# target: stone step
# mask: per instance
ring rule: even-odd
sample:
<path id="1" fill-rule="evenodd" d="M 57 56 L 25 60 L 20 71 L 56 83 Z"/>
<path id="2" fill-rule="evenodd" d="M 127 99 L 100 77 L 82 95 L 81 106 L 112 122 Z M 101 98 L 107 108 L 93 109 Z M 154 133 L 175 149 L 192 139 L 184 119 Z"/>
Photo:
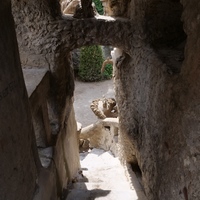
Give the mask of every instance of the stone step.
<path id="1" fill-rule="evenodd" d="M 68 195 L 66 199 L 67 200 L 92 200 L 96 199 L 101 200 L 138 200 L 138 197 L 135 191 L 129 190 L 103 190 L 99 189 L 87 190 L 74 189 L 70 191 L 69 191 Z"/>
<path id="2" fill-rule="evenodd" d="M 86 180 L 88 180 L 84 182 L 101 182 L 114 183 L 119 182 L 117 183 L 123 182 L 127 182 L 128 184 L 128 180 L 123 169 L 121 168 L 115 168 L 107 169 L 109 168 L 99 169 L 98 168 L 93 171 L 94 170 L 83 171 L 83 174 Z"/>
<path id="3" fill-rule="evenodd" d="M 92 154 L 92 153 L 86 156 L 85 159 L 81 160 L 81 166 L 84 168 L 92 169 L 97 168 L 104 168 L 105 166 L 108 167 L 115 167 L 120 166 L 120 160 L 119 162 L 118 158 L 115 158 L 107 152 L 101 155 Z"/>
<path id="4" fill-rule="evenodd" d="M 78 189 L 82 190 L 86 189 L 87 190 L 97 189 L 106 190 L 125 190 L 129 191 L 129 190 L 133 191 L 135 190 L 131 190 L 130 185 L 126 182 L 120 182 L 108 183 L 102 182 L 96 183 L 98 182 L 94 183 L 87 182 L 81 183 L 83 182 L 77 182 L 79 183 L 74 183 L 72 187 L 74 189 Z"/>
<path id="5" fill-rule="evenodd" d="M 143 191 L 139 184 L 135 175 L 132 177 L 135 181 L 134 180 L 134 187 L 130 182 L 130 178 L 127 177 L 127 172 L 120 162 L 118 158 L 113 156 L 111 152 L 98 149 L 92 149 L 90 153 L 84 153 L 80 154 L 81 167 L 82 173 L 80 173 L 80 177 L 77 178 L 77 182 L 70 186 L 69 192 L 67 198 L 64 200 L 92 200 L 96 199 L 101 200 L 146 200 L 146 198 Z M 139 186 L 135 187 L 135 183 L 136 181 Z"/>

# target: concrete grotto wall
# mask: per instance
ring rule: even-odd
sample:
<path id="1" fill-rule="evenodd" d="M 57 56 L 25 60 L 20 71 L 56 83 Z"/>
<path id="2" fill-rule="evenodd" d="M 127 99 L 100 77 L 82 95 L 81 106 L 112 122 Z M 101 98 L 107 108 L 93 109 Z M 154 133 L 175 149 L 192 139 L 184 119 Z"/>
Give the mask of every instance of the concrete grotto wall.
<path id="1" fill-rule="evenodd" d="M 39 159 L 34 132 L 36 126 L 41 133 L 41 124 L 50 122 L 48 117 L 44 117 L 46 113 L 42 112 L 41 120 L 33 128 L 31 117 L 31 113 L 38 115 L 38 108 L 46 104 L 49 97 L 43 101 L 45 92 L 49 94 L 48 87 L 43 82 L 37 81 L 38 75 L 31 84 L 31 88 L 28 88 L 31 111 L 30 109 L 19 57 L 18 49 L 14 27 L 14 22 L 11 13 L 11 6 L 10 1 L 3 1 L 0 7 L 0 21 L 1 31 L 0 35 L 1 43 L 0 48 L 1 54 L 0 58 L 1 62 L 0 85 L 0 131 L 1 151 L 0 155 L 2 163 L 0 173 L 0 196 L 2 200 L 20 199 L 57 199 L 61 194 L 62 190 L 73 177 L 76 173 L 79 167 L 78 142 L 76 132 L 76 124 L 74 116 L 73 109 L 69 109 L 67 113 L 63 117 L 65 118 L 64 122 L 65 126 L 59 129 L 59 134 L 51 143 L 44 143 L 43 149 L 39 148 L 40 160 Z M 32 69 L 24 74 L 29 74 L 26 84 L 31 81 L 30 78 L 38 73 L 37 69 Z M 49 83 L 49 76 L 42 76 L 41 69 L 39 77 Z M 49 165 L 45 166 L 46 160 L 50 160 Z M 51 148 L 51 155 L 49 155 L 49 151 L 43 152 Z M 73 106 L 69 105 L 70 108 Z"/>
<path id="2" fill-rule="evenodd" d="M 60 198 L 64 189 L 66 188 L 68 183 L 73 179 L 80 167 L 78 147 L 78 137 L 74 112 L 73 109 L 73 94 L 74 86 L 72 69 L 70 65 L 70 58 L 69 53 L 65 50 L 57 32 L 53 32 L 58 25 L 56 9 L 56 5 L 59 5 L 57 1 L 52 2 L 32 1 L 12 1 L 12 11 L 14 15 L 15 22 L 20 54 L 25 81 L 27 87 L 33 120 L 34 129 L 36 137 L 37 150 L 40 158 L 39 162 L 37 178 L 35 185 L 36 186 L 34 200 L 47 200 L 51 199 L 54 200 Z M 51 11 L 51 6 L 56 10 Z"/>
<path id="3" fill-rule="evenodd" d="M 1 161 L 0 170 L 0 198 L 3 200 L 21 200 L 25 197 L 28 199 L 32 199 L 34 194 L 37 175 L 37 155 L 36 148 L 34 148 L 34 134 L 31 119 L 31 114 L 28 101 L 28 98 L 24 82 L 20 63 L 17 42 L 14 27 L 14 22 L 11 13 L 10 0 L 6 0 L 0 2 L 0 55 L 0 150 L 0 157 Z"/>
<path id="4" fill-rule="evenodd" d="M 199 130 L 200 126 L 199 121 L 200 117 L 199 108 L 200 97 L 199 92 L 199 47 L 199 9 L 200 3 L 197 1 L 182 1 L 183 9 L 183 13 L 182 17 L 184 30 L 187 35 L 186 44 L 183 57 L 182 50 L 185 37 L 180 28 L 182 25 L 180 21 L 181 16 L 180 9 L 180 5 L 178 1 L 149 1 L 147 7 L 138 4 L 138 9 L 144 12 L 146 17 L 140 19 L 141 27 L 145 24 L 146 42 L 134 50 L 132 54 L 126 56 L 120 68 L 116 68 L 115 80 L 119 113 L 120 129 L 124 150 L 124 154 L 128 162 L 132 163 L 138 162 L 142 175 L 144 188 L 148 199 L 157 200 L 195 199 L 196 200 L 200 198 L 199 180 L 200 180 L 199 159 L 200 141 Z M 165 23 L 159 22 L 158 16 L 165 21 Z"/>
<path id="5" fill-rule="evenodd" d="M 73 88 L 73 80 L 70 65 L 69 52 L 75 48 L 85 45 L 96 44 L 111 45 L 124 50 L 115 67 L 115 73 L 116 97 L 118 102 L 120 135 L 124 150 L 123 155 L 127 161 L 133 164 L 138 164 L 142 173 L 143 184 L 147 197 L 151 200 L 164 199 L 168 200 L 183 199 L 199 199 L 199 148 L 199 81 L 199 61 L 198 57 L 199 51 L 199 10 L 200 6 L 198 1 L 182 0 L 183 10 L 182 19 L 184 23 L 184 30 L 187 35 L 187 41 L 183 32 L 181 20 L 182 7 L 179 1 L 173 0 L 160 1 L 156 0 L 143 1 L 139 0 L 125 1 L 120 1 L 112 8 L 111 15 L 125 17 L 121 19 L 109 18 L 75 19 L 69 16 L 61 18 L 57 8 L 56 1 L 43 1 L 22 0 L 13 2 L 13 13 L 14 13 L 22 63 L 24 68 L 46 68 L 51 72 L 50 79 L 50 96 L 48 101 L 51 109 L 50 122 L 53 132 L 63 132 L 68 126 L 67 121 L 73 118 L 69 117 L 72 104 Z M 61 133 L 57 141 L 59 141 L 66 137 Z M 184 43 L 186 39 L 186 44 L 184 52 Z"/>
<path id="6" fill-rule="evenodd" d="M 34 128 L 36 132 L 37 140 L 37 144 L 39 151 L 40 159 L 44 168 L 44 159 L 53 161 L 46 165 L 47 169 L 41 168 L 38 181 L 39 187 L 35 199 L 44 199 L 55 198 L 55 193 L 61 194 L 62 189 L 66 187 L 68 181 L 72 179 L 79 167 L 78 156 L 78 148 L 76 142 L 76 126 L 72 109 L 74 84 L 72 69 L 70 63 L 70 51 L 78 47 L 91 44 L 103 44 L 108 45 L 115 44 L 129 48 L 129 42 L 125 46 L 120 38 L 126 38 L 128 34 L 132 35 L 135 42 L 137 39 L 137 35 L 131 33 L 130 26 L 130 22 L 125 19 L 119 20 L 112 18 L 98 18 L 76 19 L 71 16 L 62 17 L 58 1 L 22 0 L 17 1 L 12 1 L 12 10 L 14 17 L 22 67 L 24 72 L 32 74 L 31 77 L 38 77 L 38 73 L 42 74 L 46 70 L 50 72 L 47 78 L 45 74 L 39 82 L 33 93 L 29 96 L 31 104 L 31 109 L 34 119 Z M 45 86 L 44 83 L 49 81 L 49 86 Z M 121 28 L 128 31 L 120 32 Z M 117 32 L 119 37 L 113 37 Z M 28 82 L 25 75 L 26 84 Z M 45 123 L 40 123 L 43 119 Z M 37 72 L 40 70 L 43 72 Z"/>

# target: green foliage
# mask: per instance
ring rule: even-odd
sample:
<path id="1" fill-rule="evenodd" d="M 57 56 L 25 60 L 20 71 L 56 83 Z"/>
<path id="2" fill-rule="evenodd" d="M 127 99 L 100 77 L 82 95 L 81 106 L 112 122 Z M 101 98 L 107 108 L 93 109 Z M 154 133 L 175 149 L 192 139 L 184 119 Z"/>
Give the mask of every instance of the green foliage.
<path id="1" fill-rule="evenodd" d="M 105 79 L 111 79 L 112 78 L 113 70 L 112 64 L 106 64 L 103 75 Z"/>
<path id="2" fill-rule="evenodd" d="M 97 10 L 97 12 L 101 15 L 105 14 L 104 13 L 102 3 L 100 0 L 92 0 L 95 4 L 95 6 Z"/>
<path id="3" fill-rule="evenodd" d="M 103 55 L 102 50 L 100 46 L 89 46 L 87 47 L 83 47 L 81 48 L 80 59 L 79 74 L 78 72 L 79 78 L 83 81 L 91 82 L 94 81 L 98 81 L 102 80 L 101 69 L 103 61 Z"/>

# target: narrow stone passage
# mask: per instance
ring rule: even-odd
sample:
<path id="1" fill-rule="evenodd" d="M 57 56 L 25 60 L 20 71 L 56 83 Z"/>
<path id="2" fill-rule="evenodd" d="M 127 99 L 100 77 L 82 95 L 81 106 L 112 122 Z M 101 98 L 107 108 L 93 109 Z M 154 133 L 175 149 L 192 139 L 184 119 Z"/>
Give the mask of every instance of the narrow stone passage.
<path id="1" fill-rule="evenodd" d="M 77 178 L 77 182 L 73 183 L 69 191 L 68 198 L 67 196 L 66 200 L 91 200 L 95 199 L 102 200 L 139 200 L 136 190 L 132 189 L 130 183 L 125 175 L 125 171 L 118 158 L 114 157 L 110 151 L 106 151 L 99 149 L 92 149 L 91 152 L 81 153 L 80 158 L 83 175 L 82 177 Z M 141 200 L 145 199 L 140 198 Z"/>
<path id="2" fill-rule="evenodd" d="M 118 157 L 114 157 L 113 152 L 100 149 L 93 148 L 90 152 L 80 153 L 80 160 L 82 173 L 78 175 L 74 182 L 68 189 L 68 195 L 65 200 L 92 200 L 96 199 L 101 200 L 146 200 L 146 198 L 134 172 L 126 167 L 122 166 L 120 162 Z M 113 82 L 111 79 L 107 81 L 98 82 L 92 83 L 87 83 L 76 81 L 75 84 L 75 98 L 74 107 L 76 115 L 76 120 L 81 123 L 83 127 L 87 126 L 96 122 L 97 118 L 91 110 L 89 106 L 92 100 L 104 97 L 109 98 L 115 98 Z M 109 143 L 109 137 L 111 141 L 113 136 L 110 132 L 104 132 L 100 137 L 108 138 L 103 143 Z M 111 150 L 111 148 L 106 148 Z"/>

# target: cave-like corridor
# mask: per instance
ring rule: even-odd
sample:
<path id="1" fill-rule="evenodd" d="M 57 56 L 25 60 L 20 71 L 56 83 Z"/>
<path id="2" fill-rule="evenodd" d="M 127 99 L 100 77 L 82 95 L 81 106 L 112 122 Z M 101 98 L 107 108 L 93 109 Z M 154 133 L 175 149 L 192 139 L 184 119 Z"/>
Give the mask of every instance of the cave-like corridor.
<path id="1" fill-rule="evenodd" d="M 91 150 L 95 155 L 96 147 L 115 154 L 116 149 L 122 166 L 130 172 L 130 185 L 135 185 L 134 179 L 138 182 L 143 196 L 134 197 L 133 193 L 125 192 L 130 197 L 117 195 L 119 199 L 162 200 L 200 200 L 199 182 L 200 178 L 200 135 L 200 92 L 200 68 L 199 64 L 200 40 L 199 32 L 200 28 L 200 1 L 192 0 L 102 0 L 104 15 L 97 13 L 96 0 L 5 0 L 0 3 L 0 135 L 0 156 L 2 163 L 0 167 L 0 200 L 66 200 L 69 193 L 69 188 L 76 184 L 82 187 L 77 181 L 82 175 L 80 163 L 85 159 L 80 160 L 79 153 L 80 141 L 89 141 L 92 146 Z M 117 118 L 107 117 L 100 119 L 93 125 L 81 129 L 77 125 L 74 110 L 74 94 L 75 84 L 71 52 L 78 48 L 91 45 L 113 46 L 111 58 L 113 65 L 113 78 L 114 90 L 118 113 Z M 100 196 L 82 196 L 82 199 L 109 199 L 108 192 L 100 192 Z M 116 178 L 111 178 L 113 183 L 105 187 L 105 191 L 109 191 L 109 187 L 119 179 L 117 165 L 109 165 L 116 174 Z M 107 160 L 116 159 L 106 152 Z M 94 159 L 94 164 L 99 162 Z M 117 199 L 111 196 L 111 200 Z"/>

